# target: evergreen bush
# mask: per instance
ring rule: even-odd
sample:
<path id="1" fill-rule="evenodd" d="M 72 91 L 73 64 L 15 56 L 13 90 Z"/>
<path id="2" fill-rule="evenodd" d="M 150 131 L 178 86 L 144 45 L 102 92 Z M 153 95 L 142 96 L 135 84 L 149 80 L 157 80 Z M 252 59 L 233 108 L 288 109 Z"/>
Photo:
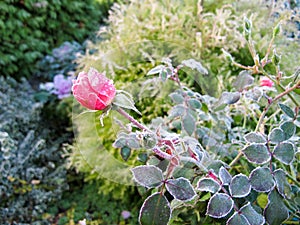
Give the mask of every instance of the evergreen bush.
<path id="1" fill-rule="evenodd" d="M 86 38 L 90 36 L 92 32 L 96 31 L 106 15 L 108 8 L 112 1 L 101 1 L 93 0 L 83 1 L 77 0 L 73 1 L 67 0 L 47 0 L 43 1 L 33 0 L 5 0 L 0 2 L 0 28 L 1 32 L 0 39 L 1 44 L 0 49 L 0 68 L 2 75 L 11 76 L 18 79 L 23 76 L 27 77 L 31 76 L 34 70 L 34 65 L 44 54 L 49 53 L 49 50 L 65 41 L 72 40 L 83 42 Z"/>

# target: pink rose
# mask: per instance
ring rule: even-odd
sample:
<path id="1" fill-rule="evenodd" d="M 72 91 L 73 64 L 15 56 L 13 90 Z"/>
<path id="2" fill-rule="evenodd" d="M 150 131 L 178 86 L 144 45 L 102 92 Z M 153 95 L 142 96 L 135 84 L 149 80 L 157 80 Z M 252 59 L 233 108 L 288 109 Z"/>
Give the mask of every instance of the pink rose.
<path id="1" fill-rule="evenodd" d="M 113 84 L 113 81 L 109 79 L 104 75 L 100 73 L 95 69 L 91 68 L 88 73 L 84 72 L 80 72 L 77 79 L 73 81 L 72 91 L 74 96 L 79 103 L 85 107 L 92 110 L 101 110 L 105 109 L 109 105 L 110 105 L 114 98 L 116 93 L 116 90 Z"/>
<path id="2" fill-rule="evenodd" d="M 273 81 L 272 81 L 268 78 L 267 77 L 263 77 L 260 81 L 260 86 L 271 87 L 274 85 Z"/>

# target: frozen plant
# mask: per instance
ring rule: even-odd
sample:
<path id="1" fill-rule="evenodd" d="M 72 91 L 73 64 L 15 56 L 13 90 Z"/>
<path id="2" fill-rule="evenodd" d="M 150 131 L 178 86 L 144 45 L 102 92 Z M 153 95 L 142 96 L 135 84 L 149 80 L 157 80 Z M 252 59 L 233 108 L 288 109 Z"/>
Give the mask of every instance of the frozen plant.
<path id="1" fill-rule="evenodd" d="M 274 28 L 268 50 L 261 59 L 257 53 L 252 40 L 252 22 L 245 17 L 244 33 L 254 65 L 246 66 L 235 61 L 232 55 L 224 50 L 224 55 L 231 61 L 232 65 L 242 69 L 235 78 L 231 90 L 226 90 L 217 98 L 202 94 L 184 84 L 181 80 L 182 72 L 188 68 L 197 71 L 201 74 L 207 74 L 208 70 L 199 62 L 193 59 L 185 60 L 175 67 L 170 59 L 166 59 L 159 65 L 149 71 L 147 75 L 157 75 L 161 83 L 172 82 L 175 88 L 169 96 L 173 106 L 165 117 L 153 119 L 147 126 L 135 119 L 127 110 L 132 110 L 139 114 L 131 95 L 125 91 L 115 90 L 112 81 L 93 69 L 77 78 L 73 87 L 74 96 L 80 104 L 93 112 L 102 110 L 101 119 L 113 109 L 127 120 L 129 124 L 119 121 L 120 130 L 113 146 L 120 150 L 121 156 L 125 161 L 133 155 L 133 150 L 146 152 L 146 164 L 131 168 L 133 179 L 138 185 L 150 190 L 141 207 L 138 220 L 141 225 L 183 223 L 187 223 L 179 214 L 193 212 L 191 224 L 209 224 L 218 223 L 231 225 L 252 224 L 250 225 L 277 224 L 299 222 L 300 204 L 298 200 L 300 196 L 300 185 L 297 174 L 299 151 L 299 138 L 298 131 L 300 126 L 299 101 L 296 96 L 300 89 L 299 70 L 286 78 L 280 67 L 280 59 L 275 52 L 270 56 L 274 40 L 280 30 L 279 25 Z M 274 92 L 265 88 L 275 86 Z M 263 76 L 263 82 L 258 80 Z M 266 70 L 270 66 L 272 70 Z"/>

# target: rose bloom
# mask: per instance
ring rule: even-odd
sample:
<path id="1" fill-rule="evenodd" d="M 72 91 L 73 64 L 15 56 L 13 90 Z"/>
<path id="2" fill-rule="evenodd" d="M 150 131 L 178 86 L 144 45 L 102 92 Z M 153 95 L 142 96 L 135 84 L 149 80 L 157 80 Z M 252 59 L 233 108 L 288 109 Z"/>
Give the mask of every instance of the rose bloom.
<path id="1" fill-rule="evenodd" d="M 265 87 L 272 87 L 274 85 L 273 81 L 272 81 L 268 78 L 267 77 L 263 77 L 260 81 L 260 86 Z"/>
<path id="2" fill-rule="evenodd" d="M 89 109 L 94 110 L 101 110 L 105 109 L 109 105 L 110 105 L 114 98 L 116 93 L 116 90 L 113 84 L 113 81 L 109 79 L 103 74 L 99 73 L 96 69 L 91 68 L 88 73 L 84 72 L 80 72 L 77 79 L 73 80 L 73 84 L 72 88 L 73 94 L 77 101 L 83 106 Z"/>

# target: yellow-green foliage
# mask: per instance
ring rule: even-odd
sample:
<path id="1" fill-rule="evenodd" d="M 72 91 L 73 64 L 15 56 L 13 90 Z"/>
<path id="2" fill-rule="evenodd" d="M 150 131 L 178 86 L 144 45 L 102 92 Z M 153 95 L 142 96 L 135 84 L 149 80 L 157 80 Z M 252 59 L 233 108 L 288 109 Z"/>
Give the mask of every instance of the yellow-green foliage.
<path id="1" fill-rule="evenodd" d="M 209 75 L 203 76 L 194 72 L 185 82 L 193 82 L 198 84 L 202 92 L 216 96 L 226 87 L 230 86 L 233 77 L 238 74 L 237 70 L 231 66 L 222 53 L 222 48 L 231 53 L 237 61 L 247 65 L 252 65 L 252 60 L 247 48 L 247 44 L 243 36 L 243 26 L 244 16 L 251 18 L 254 25 L 252 36 L 261 52 L 265 52 L 272 35 L 272 28 L 279 19 L 270 19 L 272 12 L 269 10 L 277 11 L 276 7 L 266 7 L 265 2 L 261 0 L 253 1 L 235 1 L 229 0 L 225 1 L 169 0 L 132 0 L 125 3 L 116 4 L 111 8 L 107 27 L 102 27 L 98 33 L 100 39 L 98 43 L 89 45 L 93 55 L 88 52 L 78 59 L 81 68 L 86 71 L 92 66 L 100 71 L 106 71 L 107 75 L 114 80 L 116 87 L 128 91 L 134 95 L 138 108 L 144 116 L 140 120 L 147 122 L 152 118 L 163 115 L 168 109 L 166 98 L 168 91 L 155 86 L 153 82 L 149 84 L 145 83 L 150 77 L 145 78 L 146 73 L 164 58 L 168 57 L 172 59 L 175 65 L 186 59 L 193 58 L 201 62 L 209 70 Z M 111 120 L 105 120 L 105 127 L 100 129 L 93 113 L 92 114 L 92 121 L 74 121 L 78 130 L 77 136 L 86 150 L 83 154 L 74 150 L 71 154 L 71 161 L 78 170 L 90 173 L 103 169 L 102 159 L 105 155 L 100 154 L 99 146 L 101 142 L 105 147 L 106 151 L 118 158 L 118 151 L 112 148 L 111 144 L 114 140 L 116 132 L 112 129 Z M 148 85 L 154 87 L 153 91 L 147 95 L 146 89 L 140 88 Z M 281 36 L 281 46 L 285 48 L 288 46 L 285 38 Z M 125 172 L 125 177 L 129 174 L 126 166 Z M 122 167 L 116 167 L 116 171 L 121 171 Z M 290 57 L 296 57 L 296 52 Z"/>

